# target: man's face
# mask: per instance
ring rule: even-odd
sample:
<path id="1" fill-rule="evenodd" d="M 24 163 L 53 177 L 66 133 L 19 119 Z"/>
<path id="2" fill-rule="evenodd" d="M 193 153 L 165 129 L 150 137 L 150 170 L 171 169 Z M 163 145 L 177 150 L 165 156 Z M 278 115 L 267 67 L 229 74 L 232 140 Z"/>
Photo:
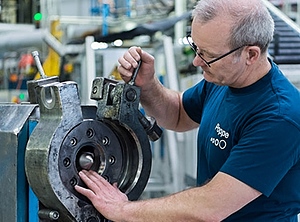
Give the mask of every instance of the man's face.
<path id="1" fill-rule="evenodd" d="M 199 23 L 195 18 L 192 24 L 192 31 L 191 36 L 195 45 L 197 46 L 197 54 L 200 54 L 200 56 L 196 55 L 193 62 L 194 66 L 199 66 L 203 69 L 203 73 L 204 77 L 208 82 L 212 82 L 219 85 L 224 85 L 233 86 L 238 80 L 243 73 L 245 67 L 242 62 L 242 56 L 237 57 L 234 52 L 233 52 L 218 60 L 208 65 L 207 66 L 207 62 L 212 61 L 217 58 L 235 49 L 233 49 L 228 46 L 228 40 L 230 35 L 229 30 L 230 30 L 230 26 L 229 22 L 223 21 L 219 19 L 215 19 L 205 24 Z M 240 50 L 243 50 L 242 46 Z"/>

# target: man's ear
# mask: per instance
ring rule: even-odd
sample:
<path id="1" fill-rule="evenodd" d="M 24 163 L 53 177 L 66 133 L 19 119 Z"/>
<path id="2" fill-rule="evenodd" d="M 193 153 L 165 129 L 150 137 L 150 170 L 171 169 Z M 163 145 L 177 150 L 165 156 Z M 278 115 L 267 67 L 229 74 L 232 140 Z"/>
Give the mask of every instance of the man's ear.
<path id="1" fill-rule="evenodd" d="M 249 65 L 255 63 L 259 58 L 261 54 L 261 51 L 259 47 L 257 46 L 247 46 L 246 50 L 247 54 L 247 58 L 246 63 Z"/>

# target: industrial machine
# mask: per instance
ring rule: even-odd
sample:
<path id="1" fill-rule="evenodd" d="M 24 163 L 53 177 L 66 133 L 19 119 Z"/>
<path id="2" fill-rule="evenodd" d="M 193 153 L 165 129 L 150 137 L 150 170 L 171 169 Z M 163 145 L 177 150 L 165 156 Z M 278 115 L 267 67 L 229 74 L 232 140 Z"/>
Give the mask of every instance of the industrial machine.
<path id="1" fill-rule="evenodd" d="M 130 82 L 126 83 L 106 78 L 99 77 L 94 80 L 91 91 L 91 99 L 97 100 L 97 106 L 81 106 L 77 83 L 72 81 L 66 82 L 59 82 L 57 77 L 47 77 L 43 72 L 36 51 L 33 54 L 42 78 L 28 82 L 28 92 L 30 104 L 0 104 L 0 137 L 2 144 L 0 151 L 0 159 L 4 166 L 1 171 L 1 187 L 0 196 L 3 201 L 0 210 L 0 221 L 28 221 L 32 222 L 31 217 L 38 217 L 37 221 L 86 222 L 103 222 L 108 220 L 101 215 L 86 198 L 75 191 L 74 186 L 78 184 L 85 187 L 78 174 L 83 169 L 96 171 L 111 183 L 117 183 L 120 190 L 126 194 L 131 201 L 139 198 L 147 183 L 150 175 L 152 155 L 149 140 L 155 141 L 160 138 L 162 131 L 153 118 L 145 117 L 139 110 L 140 89 L 134 83 L 138 70 L 136 69 Z M 38 201 L 38 208 L 34 216 L 31 212 L 30 194 L 28 195 L 27 180 Z"/>

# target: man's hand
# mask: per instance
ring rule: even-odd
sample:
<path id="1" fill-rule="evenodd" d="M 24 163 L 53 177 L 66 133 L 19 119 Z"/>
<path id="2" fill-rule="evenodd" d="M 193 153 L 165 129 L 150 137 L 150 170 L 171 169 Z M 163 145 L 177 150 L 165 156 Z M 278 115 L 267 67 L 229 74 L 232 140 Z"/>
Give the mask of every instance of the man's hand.
<path id="1" fill-rule="evenodd" d="M 118 66 L 118 70 L 122 78 L 125 82 L 127 82 L 132 78 L 132 74 L 134 70 L 138 65 L 138 61 L 142 60 L 142 63 L 137 76 L 135 83 L 138 86 L 145 88 L 149 87 L 150 83 L 151 82 L 155 79 L 154 76 L 155 72 L 154 67 L 154 57 L 140 48 L 141 47 L 137 47 L 133 46 L 126 51 L 123 56 L 118 59 L 118 61 L 120 65 Z"/>
<path id="2" fill-rule="evenodd" d="M 116 183 L 112 185 L 108 182 L 101 176 L 97 173 L 93 171 L 86 171 L 84 170 L 78 173 L 85 184 L 86 184 L 89 189 L 84 188 L 77 185 L 75 186 L 75 190 L 88 198 L 92 203 L 97 210 L 106 218 L 114 221 L 118 221 L 121 216 L 124 205 L 129 202 L 127 196 L 119 190 Z"/>

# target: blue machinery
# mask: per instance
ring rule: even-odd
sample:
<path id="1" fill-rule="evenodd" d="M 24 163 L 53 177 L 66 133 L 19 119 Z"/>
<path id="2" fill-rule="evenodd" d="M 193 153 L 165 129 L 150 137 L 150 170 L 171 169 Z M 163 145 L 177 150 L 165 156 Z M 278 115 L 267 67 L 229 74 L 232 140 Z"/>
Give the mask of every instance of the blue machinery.
<path id="1" fill-rule="evenodd" d="M 91 10 L 91 15 L 97 15 L 102 14 L 102 34 L 103 36 L 107 36 L 109 33 L 108 27 L 108 23 L 107 19 L 110 14 L 110 5 L 108 2 L 110 1 L 103 1 L 101 5 L 98 0 L 91 0 L 91 7 L 90 12 Z M 131 17 L 131 0 L 126 0 L 126 4 L 125 9 L 126 7 L 126 12 L 125 12 L 127 17 Z M 116 10 L 119 6 L 118 5 L 118 1 L 114 1 L 115 6 Z M 101 14 L 100 12 L 101 10 Z"/>
<path id="2" fill-rule="evenodd" d="M 104 78 L 96 78 L 93 82 L 91 98 L 98 102 L 98 106 L 81 106 L 77 84 L 73 82 L 59 82 L 57 77 L 48 78 L 44 75 L 43 79 L 28 82 L 29 104 L 0 104 L 0 137 L 1 143 L 0 156 L 1 166 L 0 182 L 1 186 L 0 195 L 1 200 L 0 215 L 0 221 L 19 222 L 57 221 L 62 222 L 103 222 L 108 220 L 98 213 L 88 200 L 75 191 L 74 184 L 84 185 L 77 173 L 83 169 L 96 171 L 112 183 L 117 182 L 119 189 L 126 193 L 130 200 L 135 200 L 141 195 L 149 179 L 152 159 L 149 140 L 155 141 L 160 138 L 162 132 L 153 119 L 145 117 L 138 109 L 140 92 L 138 87 L 134 86 L 134 79 L 127 84 Z"/>

